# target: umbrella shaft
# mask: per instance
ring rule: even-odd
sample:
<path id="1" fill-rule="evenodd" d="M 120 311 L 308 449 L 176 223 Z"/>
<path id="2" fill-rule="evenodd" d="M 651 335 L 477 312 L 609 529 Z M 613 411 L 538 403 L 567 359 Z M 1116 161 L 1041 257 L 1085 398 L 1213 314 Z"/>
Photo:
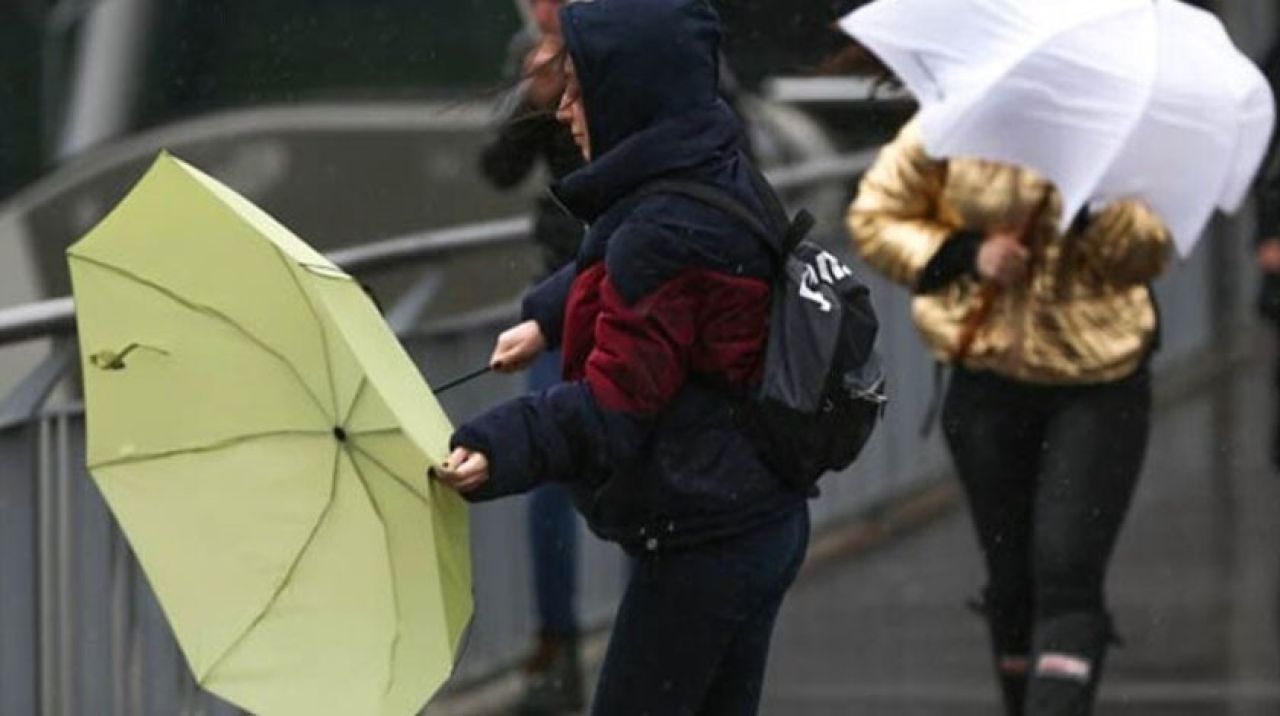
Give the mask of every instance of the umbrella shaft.
<path id="1" fill-rule="evenodd" d="M 434 390 L 437 396 L 488 373 L 492 370 L 491 366 L 487 365 L 482 368 L 447 382 Z"/>

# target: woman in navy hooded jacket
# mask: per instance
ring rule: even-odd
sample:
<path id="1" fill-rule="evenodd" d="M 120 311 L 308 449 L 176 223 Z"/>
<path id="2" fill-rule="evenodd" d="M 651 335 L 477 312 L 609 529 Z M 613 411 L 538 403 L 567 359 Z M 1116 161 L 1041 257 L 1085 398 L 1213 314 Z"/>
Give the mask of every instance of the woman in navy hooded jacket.
<path id="1" fill-rule="evenodd" d="M 501 405 L 455 432 L 452 455 L 436 477 L 474 501 L 521 493 L 558 476 L 579 476 L 567 486 L 592 529 L 636 556 L 636 567 L 618 613 L 594 704 L 596 714 L 755 714 L 770 637 L 777 611 L 803 560 L 809 530 L 806 498 L 766 467 L 734 417 L 737 404 L 762 371 L 773 265 L 771 252 L 734 218 L 685 196 L 643 193 L 644 186 L 662 178 L 696 181 L 730 193 L 768 222 L 765 200 L 754 191 L 741 126 L 717 92 L 718 19 L 706 0 L 598 0 L 568 4 L 560 14 L 570 83 L 558 111 L 589 163 L 552 187 L 557 200 L 590 227 L 577 260 L 534 288 L 523 303 L 525 321 L 501 335 L 492 361 L 499 370 L 520 370 L 546 347 L 562 347 L 565 383 Z"/>

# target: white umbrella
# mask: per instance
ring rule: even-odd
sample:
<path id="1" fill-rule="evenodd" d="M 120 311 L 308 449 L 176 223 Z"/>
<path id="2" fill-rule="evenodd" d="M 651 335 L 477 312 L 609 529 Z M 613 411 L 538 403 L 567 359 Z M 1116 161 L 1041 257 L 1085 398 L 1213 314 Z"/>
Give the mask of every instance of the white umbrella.
<path id="1" fill-rule="evenodd" d="M 1216 207 L 1233 212 L 1242 203 L 1265 154 L 1274 124 L 1274 101 L 1264 76 L 1232 43 L 1216 16 L 1174 0 L 877 0 L 842 18 L 840 27 L 884 61 L 919 100 L 921 129 L 927 152 L 938 158 L 970 156 L 1030 167 L 1050 179 L 1063 196 L 1062 228 L 1086 204 L 1135 197 L 1146 202 L 1168 225 L 1182 254 L 1189 254 Z"/>

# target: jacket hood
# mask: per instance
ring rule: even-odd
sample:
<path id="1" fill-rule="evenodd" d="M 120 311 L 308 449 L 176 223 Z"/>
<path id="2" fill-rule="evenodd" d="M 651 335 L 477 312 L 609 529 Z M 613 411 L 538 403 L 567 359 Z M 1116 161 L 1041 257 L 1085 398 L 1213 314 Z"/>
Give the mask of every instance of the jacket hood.
<path id="1" fill-rule="evenodd" d="M 719 18 L 706 0 L 581 0 L 567 4 L 561 11 L 561 29 L 581 84 L 593 154 L 601 157 L 635 133 L 684 113 L 706 109 L 717 103 L 718 85 Z"/>
<path id="2" fill-rule="evenodd" d="M 594 223 L 626 197 L 645 184 L 658 178 L 679 175 L 686 179 L 712 181 L 721 168 L 738 154 L 744 142 L 740 124 L 730 108 L 721 100 L 705 109 L 687 113 L 636 132 L 606 154 L 590 162 L 552 186 L 551 192 L 572 214 L 589 223 Z"/>

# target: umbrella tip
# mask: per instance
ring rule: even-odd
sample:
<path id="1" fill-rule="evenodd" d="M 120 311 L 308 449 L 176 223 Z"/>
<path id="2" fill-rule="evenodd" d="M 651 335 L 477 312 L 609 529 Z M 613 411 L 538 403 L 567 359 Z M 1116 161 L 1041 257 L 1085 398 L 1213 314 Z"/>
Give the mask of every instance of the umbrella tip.
<path id="1" fill-rule="evenodd" d="M 336 439 L 340 442 L 347 442 L 347 433 L 342 427 L 338 426 L 333 428 L 333 434 Z"/>

